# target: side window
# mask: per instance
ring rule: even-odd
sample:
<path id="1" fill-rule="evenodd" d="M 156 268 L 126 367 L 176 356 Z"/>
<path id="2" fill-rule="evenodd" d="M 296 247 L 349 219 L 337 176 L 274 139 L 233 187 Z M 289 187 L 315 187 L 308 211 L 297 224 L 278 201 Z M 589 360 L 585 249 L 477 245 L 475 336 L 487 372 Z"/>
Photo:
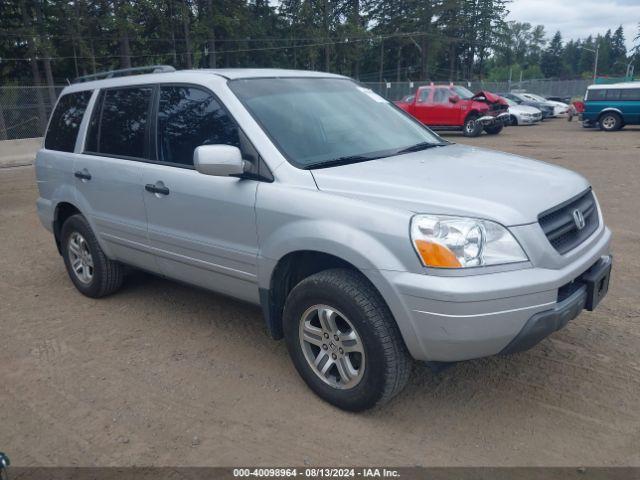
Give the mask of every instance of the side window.
<path id="1" fill-rule="evenodd" d="M 605 100 L 607 92 L 607 90 L 603 89 L 592 89 L 588 91 L 588 98 L 587 96 L 588 101 L 598 101 Z"/>
<path id="2" fill-rule="evenodd" d="M 434 98 L 433 103 L 444 104 L 448 103 L 448 99 L 451 95 L 449 89 L 447 88 L 436 88 L 435 92 L 434 93 Z"/>
<path id="3" fill-rule="evenodd" d="M 162 86 L 160 92 L 157 129 L 157 143 L 158 161 L 186 165 L 193 165 L 193 152 L 199 145 L 224 144 L 240 147 L 238 128 L 234 121 L 210 93 L 199 88 L 183 86 Z"/>
<path id="4" fill-rule="evenodd" d="M 636 88 L 638 89 L 622 89 L 620 95 L 620 100 L 625 101 L 640 101 L 640 88 Z"/>
<path id="5" fill-rule="evenodd" d="M 50 124 L 45 139 L 45 148 L 47 149 L 73 153 L 80 125 L 90 99 L 92 91 L 83 91 L 81 92 L 67 94 L 61 97 L 51 118 Z"/>
<path id="6" fill-rule="evenodd" d="M 421 90 L 419 93 L 418 103 L 424 103 L 428 101 L 429 95 L 431 91 L 431 89 L 428 88 Z"/>
<path id="7" fill-rule="evenodd" d="M 607 91 L 606 99 L 609 100 L 619 100 L 620 98 L 620 92 L 622 92 L 618 89 L 612 89 Z"/>
<path id="8" fill-rule="evenodd" d="M 102 154 L 140 158 L 145 158 L 146 136 L 150 104 L 152 93 L 152 87 L 113 88 L 105 90 L 96 104 L 89 129 L 86 150 Z"/>

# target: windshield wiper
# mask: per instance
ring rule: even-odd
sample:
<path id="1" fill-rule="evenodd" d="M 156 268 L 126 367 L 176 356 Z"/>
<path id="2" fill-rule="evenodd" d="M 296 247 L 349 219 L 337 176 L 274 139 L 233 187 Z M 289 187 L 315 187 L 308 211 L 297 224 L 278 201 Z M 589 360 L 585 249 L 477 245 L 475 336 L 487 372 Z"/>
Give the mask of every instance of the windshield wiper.
<path id="1" fill-rule="evenodd" d="M 407 153 L 420 151 L 435 147 L 444 146 L 448 143 L 437 143 L 425 142 L 421 142 L 414 145 L 401 149 L 396 152 L 397 155 Z"/>
<path id="2" fill-rule="evenodd" d="M 354 155 L 348 156 L 341 157 L 334 159 L 316 162 L 306 165 L 303 168 L 308 170 L 313 169 L 330 167 L 344 165 L 361 162 L 383 158 L 387 155 L 372 156 L 360 155 Z"/>

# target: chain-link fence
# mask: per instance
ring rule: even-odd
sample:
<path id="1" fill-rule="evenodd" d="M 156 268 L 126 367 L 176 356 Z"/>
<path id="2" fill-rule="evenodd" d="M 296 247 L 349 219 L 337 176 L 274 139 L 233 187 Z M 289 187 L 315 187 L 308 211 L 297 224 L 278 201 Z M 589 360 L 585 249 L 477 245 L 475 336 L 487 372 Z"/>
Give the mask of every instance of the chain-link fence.
<path id="1" fill-rule="evenodd" d="M 0 140 L 7 140 L 39 137 L 43 136 L 52 107 L 63 86 L 52 87 L 16 86 L 0 87 Z M 520 89 L 546 96 L 571 97 L 582 96 L 592 82 L 588 80 L 527 80 L 522 82 L 459 82 L 474 92 L 483 89 L 494 92 L 504 92 L 513 89 Z M 393 100 L 400 100 L 403 96 L 413 93 L 420 86 L 429 84 L 431 82 L 369 82 L 364 84 L 386 98 Z"/>
<path id="2" fill-rule="evenodd" d="M 25 86 L 11 86 L 7 87 L 0 87 L 0 140 L 8 140 L 40 137 L 44 135 L 48 119 L 56 99 L 63 87 L 59 86 L 50 88 L 45 86 L 41 87 Z"/>
<path id="3" fill-rule="evenodd" d="M 537 80 L 527 80 L 520 82 L 482 82 L 478 81 L 466 82 L 455 82 L 467 87 L 474 92 L 481 90 L 485 90 L 493 92 L 507 92 L 511 90 L 522 90 L 541 95 L 545 97 L 553 96 L 562 97 L 582 97 L 586 90 L 587 86 L 593 83 L 591 80 L 551 80 L 539 79 Z M 399 100 L 403 97 L 415 92 L 418 87 L 431 84 L 431 82 L 367 82 L 363 84 L 379 94 L 391 100 Z M 434 82 L 437 84 L 445 84 L 448 82 Z"/>

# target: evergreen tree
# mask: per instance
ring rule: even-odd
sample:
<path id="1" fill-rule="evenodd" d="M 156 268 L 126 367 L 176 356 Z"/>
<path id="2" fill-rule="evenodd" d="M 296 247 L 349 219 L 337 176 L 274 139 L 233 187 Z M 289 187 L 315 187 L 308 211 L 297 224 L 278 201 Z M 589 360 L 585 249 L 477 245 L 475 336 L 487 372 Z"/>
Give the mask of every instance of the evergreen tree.
<path id="1" fill-rule="evenodd" d="M 548 46 L 543 52 L 540 64 L 541 70 L 546 77 L 560 77 L 563 73 L 563 66 L 562 57 L 563 49 L 561 32 L 557 31 Z"/>

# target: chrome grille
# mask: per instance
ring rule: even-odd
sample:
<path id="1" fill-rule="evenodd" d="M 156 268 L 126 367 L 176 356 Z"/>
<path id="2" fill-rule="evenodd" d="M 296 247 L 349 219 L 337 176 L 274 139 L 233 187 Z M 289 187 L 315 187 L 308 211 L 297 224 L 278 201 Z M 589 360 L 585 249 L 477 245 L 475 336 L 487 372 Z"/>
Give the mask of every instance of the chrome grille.
<path id="1" fill-rule="evenodd" d="M 579 245 L 596 231 L 599 225 L 599 218 L 595 198 L 591 189 L 570 200 L 540 214 L 538 218 L 539 223 L 552 246 L 561 254 L 568 252 Z M 580 226 L 580 214 L 585 224 Z"/>

